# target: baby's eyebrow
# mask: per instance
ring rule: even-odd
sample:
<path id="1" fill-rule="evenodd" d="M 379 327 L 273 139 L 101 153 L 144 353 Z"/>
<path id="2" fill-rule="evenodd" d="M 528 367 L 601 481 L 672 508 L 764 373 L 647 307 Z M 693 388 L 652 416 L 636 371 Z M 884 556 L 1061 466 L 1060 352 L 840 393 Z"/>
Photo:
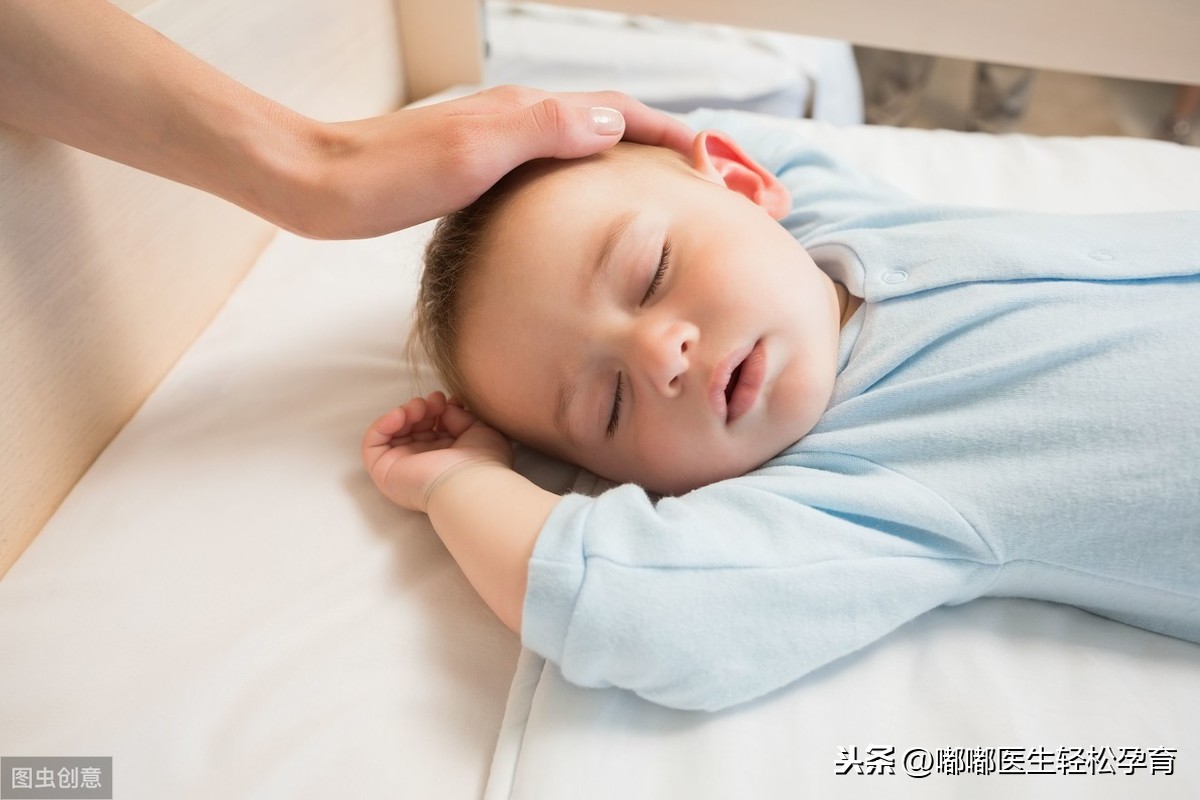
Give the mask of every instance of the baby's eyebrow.
<path id="1" fill-rule="evenodd" d="M 626 234 L 637 218 L 637 213 L 631 210 L 617 217 L 600 241 L 593 264 L 585 285 L 585 289 L 590 292 L 592 288 L 603 275 L 609 271 L 612 261 L 612 255 L 617 245 Z"/>
<path id="2" fill-rule="evenodd" d="M 574 436 L 568 424 L 569 412 L 570 407 L 578 390 L 578 384 L 562 378 L 558 383 L 556 408 L 553 416 L 554 428 L 574 447 L 579 448 L 578 439 Z"/>

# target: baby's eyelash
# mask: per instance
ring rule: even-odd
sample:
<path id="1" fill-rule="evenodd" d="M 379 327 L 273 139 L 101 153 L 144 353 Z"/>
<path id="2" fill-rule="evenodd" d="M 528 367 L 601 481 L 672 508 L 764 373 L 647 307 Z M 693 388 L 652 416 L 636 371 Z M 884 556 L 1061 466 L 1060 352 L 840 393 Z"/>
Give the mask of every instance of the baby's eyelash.
<path id="1" fill-rule="evenodd" d="M 669 238 L 664 243 L 658 267 L 641 302 L 642 306 L 646 303 L 654 296 L 661 284 L 665 276 L 667 270 L 670 264 L 671 246 Z"/>
<path id="2" fill-rule="evenodd" d="M 617 374 L 617 382 L 612 409 L 606 431 L 606 438 L 611 439 L 614 435 L 618 427 L 623 394 L 623 377 L 621 373 Z"/>
<path id="3" fill-rule="evenodd" d="M 659 263 L 648 288 L 641 302 L 643 305 L 651 299 L 660 287 L 670 265 L 671 247 L 670 240 L 665 240 L 663 246 Z M 618 373 L 612 408 L 606 431 L 606 438 L 611 439 L 615 434 L 619 425 L 622 405 L 624 385 L 623 375 Z"/>

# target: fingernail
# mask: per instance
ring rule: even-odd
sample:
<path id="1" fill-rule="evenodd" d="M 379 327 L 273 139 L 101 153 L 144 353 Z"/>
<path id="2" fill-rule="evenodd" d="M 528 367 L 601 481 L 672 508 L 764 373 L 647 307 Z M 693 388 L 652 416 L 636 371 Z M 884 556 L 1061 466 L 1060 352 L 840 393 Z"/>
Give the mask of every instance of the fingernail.
<path id="1" fill-rule="evenodd" d="M 606 107 L 591 107 L 589 110 L 593 131 L 603 135 L 618 135 L 624 132 L 624 117 L 617 109 Z"/>

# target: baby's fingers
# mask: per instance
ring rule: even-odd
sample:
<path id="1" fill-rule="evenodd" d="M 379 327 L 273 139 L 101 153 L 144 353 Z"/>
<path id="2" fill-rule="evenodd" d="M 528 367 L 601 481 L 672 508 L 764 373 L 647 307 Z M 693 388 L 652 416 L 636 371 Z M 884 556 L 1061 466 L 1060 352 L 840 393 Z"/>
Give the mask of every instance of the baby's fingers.
<path id="1" fill-rule="evenodd" d="M 374 464 L 391 448 L 393 440 L 405 427 L 407 417 L 403 408 L 393 408 L 373 422 L 366 431 L 362 443 L 362 459 L 368 470 L 372 469 Z"/>
<path id="2" fill-rule="evenodd" d="M 408 432 L 426 431 L 434 429 L 438 424 L 440 418 L 446 408 L 447 402 L 445 395 L 441 391 L 432 393 L 424 397 L 415 397 L 411 399 L 401 407 L 405 411 L 409 425 Z"/>
<path id="3" fill-rule="evenodd" d="M 475 416 L 458 405 L 447 405 L 441 416 L 441 428 L 452 437 L 457 438 L 478 421 Z"/>
<path id="4" fill-rule="evenodd" d="M 376 461 L 381 455 L 395 444 L 395 440 L 408 436 L 417 431 L 430 431 L 437 421 L 437 416 L 427 416 L 428 404 L 424 398 L 416 397 L 398 407 L 391 409 L 373 422 L 366 431 L 362 445 L 364 462 L 369 466 Z"/>
<path id="5" fill-rule="evenodd" d="M 394 407 L 373 422 L 368 428 L 364 437 L 364 445 L 374 445 L 385 444 L 398 435 L 405 431 L 408 420 L 408 415 L 404 407 Z"/>

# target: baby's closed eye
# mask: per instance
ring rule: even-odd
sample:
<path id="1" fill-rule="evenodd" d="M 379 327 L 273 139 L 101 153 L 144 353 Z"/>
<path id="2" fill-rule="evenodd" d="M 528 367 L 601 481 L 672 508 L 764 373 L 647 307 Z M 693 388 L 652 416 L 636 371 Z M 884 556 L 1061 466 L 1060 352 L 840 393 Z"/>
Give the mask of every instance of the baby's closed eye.
<path id="1" fill-rule="evenodd" d="M 646 292 L 642 299 L 640 305 L 644 305 L 652 299 L 662 284 L 670 265 L 671 249 L 671 243 L 669 239 L 665 239 L 663 245 L 658 266 L 652 277 Z"/>

